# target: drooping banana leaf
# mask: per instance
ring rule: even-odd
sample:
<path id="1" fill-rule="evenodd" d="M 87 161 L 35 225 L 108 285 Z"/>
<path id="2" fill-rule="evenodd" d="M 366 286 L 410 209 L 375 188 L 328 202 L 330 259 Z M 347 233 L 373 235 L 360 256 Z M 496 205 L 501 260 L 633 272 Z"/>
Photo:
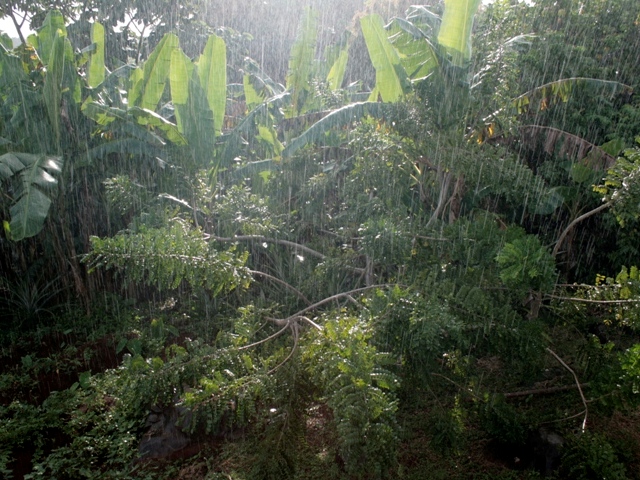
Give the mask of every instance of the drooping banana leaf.
<path id="1" fill-rule="evenodd" d="M 580 77 L 563 79 L 548 83 L 523 94 L 512 100 L 512 106 L 518 115 L 532 111 L 536 112 L 545 110 L 557 103 L 563 103 L 567 102 L 578 87 L 588 86 L 593 87 L 598 94 L 613 96 L 619 94 L 625 94 L 629 96 L 633 93 L 633 88 L 620 82 Z"/>
<path id="2" fill-rule="evenodd" d="M 530 148 L 534 148 L 541 143 L 545 152 L 551 155 L 577 162 L 583 162 L 588 166 L 597 170 L 606 170 L 612 167 L 616 160 L 614 156 L 608 153 L 603 149 L 589 142 L 583 138 L 565 131 L 553 127 L 534 125 L 527 125 L 519 128 L 520 132 L 520 138 L 524 145 Z"/>
<path id="3" fill-rule="evenodd" d="M 177 145 L 186 145 L 187 141 L 175 125 L 160 115 L 150 110 L 143 109 L 138 107 L 132 107 L 127 110 L 127 114 L 130 115 L 141 125 L 153 127 L 163 132 L 168 140 Z"/>
<path id="4" fill-rule="evenodd" d="M 313 71 L 313 65 L 315 53 L 317 33 L 317 24 L 314 12 L 309 8 L 307 8 L 298 30 L 298 36 L 292 47 L 289 62 L 289 66 L 286 81 L 286 87 L 291 93 L 292 106 L 287 115 L 287 117 L 295 116 L 303 111 L 303 107 L 308 94 L 310 93 L 310 83 Z"/>
<path id="5" fill-rule="evenodd" d="M 94 45 L 95 43 L 95 49 L 91 55 L 87 72 L 87 83 L 90 88 L 95 88 L 103 82 L 105 78 L 105 60 L 104 56 L 105 42 L 105 38 L 104 27 L 98 22 L 94 22 L 91 27 L 91 40 Z"/>
<path id="6" fill-rule="evenodd" d="M 291 157 L 298 150 L 303 147 L 323 140 L 326 133 L 335 128 L 343 127 L 361 119 L 367 115 L 377 118 L 383 118 L 388 111 L 388 106 L 383 103 L 375 102 L 361 102 L 348 105 L 333 111 L 317 122 L 298 137 L 292 140 L 286 147 L 282 153 L 282 157 Z"/>
<path id="7" fill-rule="evenodd" d="M 215 35 L 211 35 L 208 40 L 204 50 L 197 63 L 197 68 L 201 86 L 205 91 L 210 110 L 213 112 L 216 136 L 220 136 L 225 115 L 226 105 L 227 82 L 226 45 L 223 39 Z"/>
<path id="8" fill-rule="evenodd" d="M 411 86 L 407 75 L 400 61 L 398 53 L 388 39 L 387 33 L 384 28 L 382 18 L 376 14 L 372 14 L 360 19 L 361 26 L 369 54 L 376 72 L 376 89 L 380 96 L 384 102 L 397 102 Z"/>
<path id="9" fill-rule="evenodd" d="M 460 67 L 465 67 L 468 63 L 471 57 L 471 33 L 475 14 L 479 7 L 481 0 L 445 0 L 445 7 L 440 28 L 438 35 L 437 42 L 445 51 L 450 58 L 451 63 L 455 66 Z"/>
<path id="10" fill-rule="evenodd" d="M 9 225 L 11 240 L 18 241 L 33 236 L 40 232 L 48 214 L 51 203 L 50 192 L 57 183 L 55 175 L 59 174 L 62 168 L 62 158 L 42 154 L 38 155 L 23 153 L 8 153 L 0 156 L 0 181 L 15 181 L 15 191 L 14 202 L 10 209 L 11 221 Z"/>

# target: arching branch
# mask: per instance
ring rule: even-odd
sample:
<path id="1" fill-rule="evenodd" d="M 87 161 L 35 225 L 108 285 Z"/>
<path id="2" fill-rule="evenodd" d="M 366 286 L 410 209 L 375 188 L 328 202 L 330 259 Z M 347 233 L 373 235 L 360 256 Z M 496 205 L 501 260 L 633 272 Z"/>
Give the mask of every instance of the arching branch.
<path id="1" fill-rule="evenodd" d="M 565 238 L 574 226 L 578 223 L 611 206 L 613 202 L 609 201 L 604 203 L 598 207 L 578 217 L 571 222 L 565 229 L 561 234 L 558 239 L 552 252 L 553 257 L 557 256 L 560 248 Z"/>

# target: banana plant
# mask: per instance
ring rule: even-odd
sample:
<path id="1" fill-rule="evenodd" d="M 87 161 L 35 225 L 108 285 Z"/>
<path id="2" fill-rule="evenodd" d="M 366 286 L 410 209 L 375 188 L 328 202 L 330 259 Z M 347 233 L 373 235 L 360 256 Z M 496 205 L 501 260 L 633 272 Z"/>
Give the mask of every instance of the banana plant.
<path id="1" fill-rule="evenodd" d="M 471 56 L 471 30 L 475 14 L 481 0 L 446 0 L 444 15 L 440 18 L 422 6 L 410 8 L 406 19 L 395 18 L 385 27 L 380 15 L 374 14 L 361 18 L 360 23 L 371 61 L 376 73 L 376 82 L 367 102 L 344 107 L 339 114 L 317 123 L 288 144 L 283 153 L 284 156 L 291 156 L 301 147 L 322 137 L 322 133 L 330 129 L 344 126 L 344 122 L 351 122 L 363 115 L 385 115 L 386 109 L 372 106 L 379 100 L 386 103 L 397 103 L 422 83 L 445 84 L 445 88 L 438 91 L 439 117 L 450 119 L 453 104 L 460 106 L 466 95 L 464 91 L 468 89 L 467 75 Z"/>
<path id="2" fill-rule="evenodd" d="M 10 120 L 3 125 L 3 149 L 6 153 L 0 156 L 0 181 L 7 186 L 10 220 L 2 219 L 6 235 L 16 242 L 34 236 L 40 232 L 49 213 L 64 162 L 61 154 L 63 146 L 62 131 L 67 128 L 68 114 L 65 103 L 78 96 L 78 78 L 73 50 L 68 39 L 62 15 L 54 11 L 47 15 L 41 28 L 28 38 L 28 43 L 13 51 L 0 48 L 0 88 L 3 98 L 3 110 Z M 28 72 L 44 72 L 36 87 Z M 31 114 L 38 110 L 47 112 L 45 116 Z M 44 153 L 53 148 L 54 153 Z"/>

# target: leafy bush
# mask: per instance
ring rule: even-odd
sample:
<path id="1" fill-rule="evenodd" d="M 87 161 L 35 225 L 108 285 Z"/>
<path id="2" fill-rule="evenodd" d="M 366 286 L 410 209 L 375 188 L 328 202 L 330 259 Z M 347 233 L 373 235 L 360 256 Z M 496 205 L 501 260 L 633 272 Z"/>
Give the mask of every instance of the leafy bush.
<path id="1" fill-rule="evenodd" d="M 627 480 L 625 466 L 620 462 L 613 447 L 603 435 L 595 433 L 586 432 L 575 438 L 566 446 L 561 461 L 561 477 L 570 480 L 598 480 L 602 479 L 613 480 Z"/>

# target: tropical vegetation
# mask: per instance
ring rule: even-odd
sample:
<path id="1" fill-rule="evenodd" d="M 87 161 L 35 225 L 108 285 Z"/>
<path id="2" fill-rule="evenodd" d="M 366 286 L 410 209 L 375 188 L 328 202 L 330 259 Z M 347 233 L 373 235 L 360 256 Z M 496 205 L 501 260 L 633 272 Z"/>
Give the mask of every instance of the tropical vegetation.
<path id="1" fill-rule="evenodd" d="M 285 50 L 264 51 L 264 45 L 277 45 L 264 21 L 239 8 L 216 24 L 215 2 L 122 2 L 114 9 L 98 0 L 79 5 L 66 2 L 4 2 L 0 8 L 16 25 L 29 21 L 35 32 L 15 46 L 6 33 L 0 40 L 0 215 L 4 224 L 0 237 L 0 473 L 6 478 L 376 479 L 381 478 L 640 478 L 640 229 L 640 106 L 635 94 L 640 76 L 640 7 L 635 0 L 494 0 L 433 0 L 417 6 L 399 2 L 299 2 L 296 34 Z M 284 16 L 288 2 L 259 7 Z"/>

